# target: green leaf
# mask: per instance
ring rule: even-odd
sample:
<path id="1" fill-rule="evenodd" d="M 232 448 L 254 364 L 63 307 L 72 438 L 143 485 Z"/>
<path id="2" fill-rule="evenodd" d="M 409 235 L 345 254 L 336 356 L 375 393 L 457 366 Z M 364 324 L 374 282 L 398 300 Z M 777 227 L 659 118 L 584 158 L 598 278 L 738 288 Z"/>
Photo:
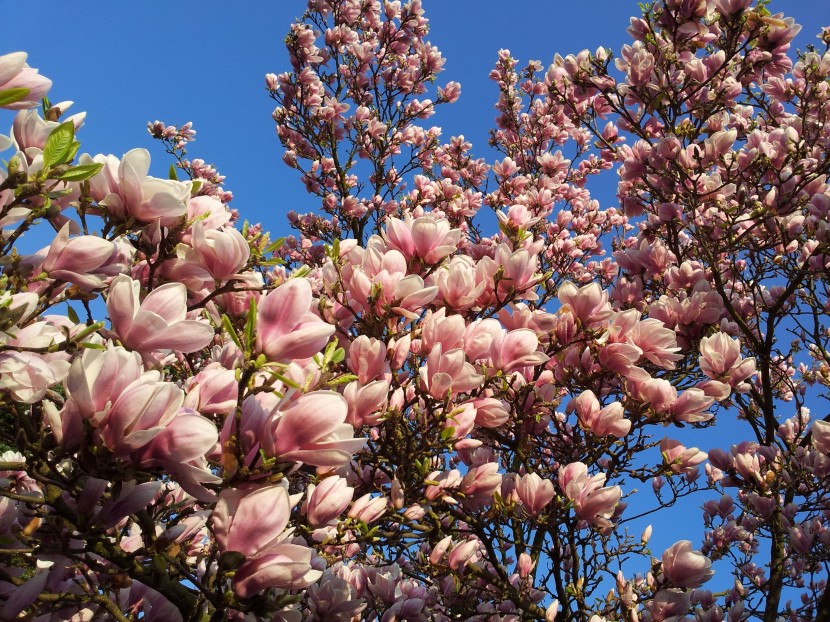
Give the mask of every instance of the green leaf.
<path id="1" fill-rule="evenodd" d="M 169 170 L 168 175 L 168 179 L 178 181 L 178 177 L 177 170 L 175 164 L 171 164 Z"/>
<path id="2" fill-rule="evenodd" d="M 107 348 L 105 345 L 91 342 L 84 342 L 79 344 L 79 346 L 88 349 L 102 350 L 106 350 Z"/>
<path id="3" fill-rule="evenodd" d="M 337 364 L 341 362 L 345 359 L 345 350 L 342 348 L 337 348 L 332 355 L 331 360 L 332 363 Z"/>
<path id="4" fill-rule="evenodd" d="M 239 340 L 237 333 L 233 326 L 229 317 L 225 313 L 222 316 L 222 325 L 225 330 L 237 346 L 242 350 L 242 345 Z"/>
<path id="5" fill-rule="evenodd" d="M 67 305 L 67 316 L 72 323 L 76 324 L 80 324 L 80 320 L 75 310 L 69 305 Z"/>
<path id="6" fill-rule="evenodd" d="M 12 88 L 0 91 L 0 106 L 6 106 L 23 100 L 29 93 L 31 89 L 25 88 Z"/>
<path id="7" fill-rule="evenodd" d="M 245 327 L 245 346 L 246 352 L 252 351 L 256 333 L 257 306 L 256 299 L 252 298 L 251 300 Z"/>
<path id="8" fill-rule="evenodd" d="M 73 141 L 70 147 L 70 149 L 63 163 L 68 163 L 74 160 L 78 151 L 80 147 L 80 142 L 76 141 Z"/>
<path id="9" fill-rule="evenodd" d="M 69 161 L 69 154 L 78 149 L 74 140 L 74 124 L 71 122 L 66 122 L 61 124 L 52 131 L 46 141 L 43 151 L 43 157 L 44 167 L 49 168 Z"/>
<path id="10" fill-rule="evenodd" d="M 86 180 L 98 174 L 103 168 L 103 163 L 94 163 L 90 164 L 80 165 L 69 169 L 59 176 L 58 179 L 66 181 L 77 182 Z"/>
<path id="11" fill-rule="evenodd" d="M 286 238 L 282 237 L 277 239 L 267 246 L 262 252 L 263 256 L 274 252 L 283 246 Z"/>
<path id="12" fill-rule="evenodd" d="M 335 377 L 326 383 L 330 386 L 334 386 L 342 384 L 346 384 L 358 379 L 358 376 L 351 374 L 344 374 L 346 375 Z"/>

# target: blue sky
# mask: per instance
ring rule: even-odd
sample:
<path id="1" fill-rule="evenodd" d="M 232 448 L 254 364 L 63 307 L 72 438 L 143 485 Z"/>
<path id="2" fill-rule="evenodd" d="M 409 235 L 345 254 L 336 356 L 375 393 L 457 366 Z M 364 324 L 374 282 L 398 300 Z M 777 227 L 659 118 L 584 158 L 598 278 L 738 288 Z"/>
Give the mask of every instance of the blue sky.
<path id="1" fill-rule="evenodd" d="M 29 0 L 0 0 L 0 14 L 5 27 L 0 43 L 0 53 L 21 50 L 29 52 L 29 63 L 55 82 L 50 96 L 53 101 L 75 100 L 71 112 L 88 111 L 86 125 L 79 133 L 83 152 L 121 154 L 135 147 L 147 147 L 153 155 L 152 174 L 165 177 L 170 162 L 146 132 L 146 122 L 157 119 L 176 124 L 192 121 L 198 134 L 188 156 L 214 163 L 227 178 L 226 187 L 234 192 L 233 206 L 246 218 L 261 222 L 276 235 L 287 232 L 284 216 L 290 209 L 305 213 L 316 206 L 300 185 L 297 174 L 281 162 L 281 150 L 270 115 L 274 105 L 264 89 L 263 76 L 269 72 L 279 73 L 289 69 L 282 41 L 291 23 L 306 8 L 303 0 L 280 0 L 230 3 L 214 0 L 192 3 L 151 0 L 132 2 Z M 431 26 L 430 41 L 441 49 L 447 60 L 440 82 L 455 80 L 463 85 L 459 102 L 433 118 L 447 137 L 462 134 L 473 143 L 475 155 L 493 161 L 485 140 L 495 114 L 496 87 L 487 77 L 500 48 L 507 48 L 520 60 L 537 59 L 547 66 L 555 53 L 566 54 L 603 45 L 616 51 L 629 40 L 625 32 L 630 16 L 640 14 L 635 0 L 601 0 L 589 3 L 570 0 L 516 0 L 508 11 L 504 0 L 423 1 Z M 771 10 L 786 11 L 806 27 L 797 44 L 813 43 L 820 26 L 830 24 L 830 3 L 823 0 L 773 0 Z M 604 203 L 614 198 L 598 196 Z"/>

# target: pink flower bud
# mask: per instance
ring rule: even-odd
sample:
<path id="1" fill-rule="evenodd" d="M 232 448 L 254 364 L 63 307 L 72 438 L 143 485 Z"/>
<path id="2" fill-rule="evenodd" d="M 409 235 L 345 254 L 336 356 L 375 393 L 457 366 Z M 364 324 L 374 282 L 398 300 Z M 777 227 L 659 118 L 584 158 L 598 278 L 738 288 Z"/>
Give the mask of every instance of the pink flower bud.
<path id="1" fill-rule="evenodd" d="M 306 510 L 309 521 L 312 527 L 319 527 L 327 524 L 336 518 L 347 508 L 353 497 L 354 488 L 347 486 L 347 482 L 344 478 L 337 476 L 332 476 L 326 478 L 310 491 Z"/>

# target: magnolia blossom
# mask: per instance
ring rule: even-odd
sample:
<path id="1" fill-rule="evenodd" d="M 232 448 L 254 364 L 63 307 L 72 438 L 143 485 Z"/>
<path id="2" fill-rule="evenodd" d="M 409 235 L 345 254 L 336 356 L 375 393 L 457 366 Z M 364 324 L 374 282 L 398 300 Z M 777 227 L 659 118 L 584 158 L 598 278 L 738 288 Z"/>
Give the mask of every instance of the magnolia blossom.
<path id="1" fill-rule="evenodd" d="M 247 461 L 253 461 L 260 450 L 268 457 L 275 457 L 282 461 L 337 467 L 349 461 L 353 453 L 359 450 L 365 443 L 365 439 L 354 437 L 354 428 L 345 422 L 348 412 L 346 400 L 340 395 L 332 391 L 314 391 L 295 398 L 291 395 L 282 401 L 273 394 L 262 393 L 248 397 L 244 402 L 237 432 Z M 228 417 L 220 439 L 225 445 L 234 433 L 235 419 Z"/>
<path id="2" fill-rule="evenodd" d="M 80 159 L 81 164 L 100 163 L 104 165 L 101 173 L 90 179 L 90 191 L 99 206 L 106 208 L 107 214 L 120 220 L 129 221 L 150 222 L 162 219 L 166 221 L 174 220 L 186 213 L 190 190 L 189 184 L 176 181 L 148 177 L 150 162 L 149 152 L 144 149 L 133 149 L 124 155 L 121 160 L 111 155 L 107 156 L 99 155 L 92 158 L 85 154 Z"/>
<path id="3" fill-rule="evenodd" d="M 428 264 L 434 264 L 455 251 L 462 232 L 458 229 L 451 229 L 449 222 L 424 216 L 413 220 L 400 220 L 392 218 L 386 220 L 386 229 L 384 233 L 384 238 L 390 247 L 400 251 L 408 258 L 417 257 Z"/>
<path id="4" fill-rule="evenodd" d="M 678 587 L 693 588 L 700 587 L 713 576 L 714 572 L 711 568 L 712 561 L 699 551 L 692 550 L 691 541 L 684 540 L 676 543 L 664 552 L 662 556 L 662 570 L 665 577 L 670 584 Z"/>
<path id="5" fill-rule="evenodd" d="M 90 290 L 102 287 L 105 281 L 103 274 L 96 274 L 96 271 L 109 261 L 116 253 L 116 246 L 111 242 L 95 236 L 86 235 L 69 238 L 69 224 L 65 224 L 61 229 L 51 244 L 40 266 L 40 270 L 47 274 L 51 279 L 66 281 L 74 283 L 83 290 Z"/>
<path id="6" fill-rule="evenodd" d="M 211 517 L 215 537 L 221 551 L 235 551 L 243 554 L 246 560 L 234 574 L 234 589 L 240 597 L 245 598 L 265 588 L 298 589 L 306 586 L 320 578 L 322 572 L 311 568 L 312 551 L 305 546 L 290 542 L 286 531 L 292 504 L 287 491 L 280 485 L 223 490 Z"/>
<path id="7" fill-rule="evenodd" d="M 309 358 L 320 351 L 334 332 L 335 328 L 310 311 L 312 303 L 312 293 L 310 283 L 305 279 L 291 279 L 260 299 L 256 324 L 256 338 L 257 350 L 265 355 L 271 362 L 287 362 L 291 360 Z"/>
<path id="8" fill-rule="evenodd" d="M 541 478 L 537 473 L 531 473 L 520 476 L 516 484 L 516 491 L 523 504 L 529 513 L 536 516 L 543 508 L 551 502 L 554 496 L 554 486 L 552 481 Z"/>
<path id="9" fill-rule="evenodd" d="M 20 110 L 36 106 L 51 88 L 52 81 L 38 74 L 38 70 L 30 67 L 26 62 L 28 55 L 24 52 L 15 52 L 10 54 L 0 55 L 0 93 L 13 89 L 24 89 L 19 98 L 15 101 L 5 104 L 2 108 Z"/>
<path id="10" fill-rule="evenodd" d="M 306 510 L 309 522 L 314 528 L 327 524 L 336 518 L 347 508 L 353 497 L 354 488 L 349 486 L 344 478 L 337 476 L 332 476 L 324 479 L 319 485 L 309 487 L 307 494 L 307 506 Z"/>
<path id="11" fill-rule="evenodd" d="M 631 427 L 631 422 L 623 418 L 624 410 L 621 402 L 614 402 L 601 408 L 598 400 L 593 392 L 589 390 L 583 392 L 571 401 L 567 409 L 576 411 L 581 426 L 598 436 L 604 436 L 611 435 L 621 439 L 628 433 Z"/>
<path id="12" fill-rule="evenodd" d="M 665 438 L 660 441 L 660 451 L 665 464 L 676 473 L 684 473 L 689 479 L 697 475 L 699 465 L 707 459 L 707 454 L 694 447 L 688 449 L 678 441 Z"/>
<path id="13" fill-rule="evenodd" d="M 145 353 L 161 350 L 177 350 L 183 352 L 192 352 L 202 349 L 214 339 L 214 329 L 202 321 L 187 319 L 187 292 L 185 287 L 178 283 L 165 284 L 152 291 L 139 303 L 140 283 L 123 274 L 112 281 L 107 300 L 107 306 L 114 331 L 124 346 Z"/>
<path id="14" fill-rule="evenodd" d="M 745 392 L 749 387 L 743 382 L 755 374 L 756 366 L 754 358 L 742 358 L 740 342 L 724 333 L 720 332 L 700 340 L 700 367 L 702 372 L 713 381 L 717 381 L 741 392 Z"/>
<path id="15" fill-rule="evenodd" d="M 601 473 L 592 476 L 588 476 L 587 465 L 581 462 L 575 462 L 560 469 L 558 479 L 559 485 L 567 498 L 573 503 L 576 515 L 597 526 L 607 528 L 613 526 L 610 520 L 622 495 L 622 491 L 618 486 L 608 487 L 602 487 L 606 480 L 606 475 Z"/>

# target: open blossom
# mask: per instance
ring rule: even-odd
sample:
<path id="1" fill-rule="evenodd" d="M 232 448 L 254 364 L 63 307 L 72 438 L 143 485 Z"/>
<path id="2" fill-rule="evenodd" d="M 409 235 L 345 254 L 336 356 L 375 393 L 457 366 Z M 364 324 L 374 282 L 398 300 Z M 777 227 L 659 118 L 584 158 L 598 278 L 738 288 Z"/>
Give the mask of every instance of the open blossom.
<path id="1" fill-rule="evenodd" d="M 40 266 L 40 270 L 44 272 L 52 279 L 72 282 L 83 290 L 90 290 L 102 287 L 105 281 L 104 275 L 95 272 L 109 261 L 116 253 L 116 246 L 111 242 L 95 236 L 86 235 L 69 238 L 69 224 L 65 224 L 58 233 L 49 247 L 45 257 Z"/>
<path id="2" fill-rule="evenodd" d="M 214 279 L 218 281 L 225 281 L 234 277 L 247 264 L 250 254 L 250 247 L 244 237 L 235 229 L 231 227 L 220 229 L 206 229 L 202 221 L 198 220 L 193 223 L 190 246 L 180 245 L 180 256 L 183 261 L 202 268 Z"/>
<path id="3" fill-rule="evenodd" d="M 123 274 L 112 281 L 107 300 L 107 307 L 114 331 L 124 346 L 145 353 L 162 350 L 176 350 L 184 353 L 197 351 L 205 347 L 213 340 L 214 330 L 208 323 L 187 319 L 187 290 L 181 283 L 171 283 L 160 286 L 149 293 L 143 301 L 139 302 L 140 283 Z"/>
<path id="4" fill-rule="evenodd" d="M 462 232 L 458 229 L 452 229 L 448 221 L 425 216 L 411 220 L 387 219 L 384 237 L 389 247 L 400 251 L 408 259 L 417 257 L 427 264 L 434 264 L 455 251 Z"/>
<path id="5" fill-rule="evenodd" d="M 622 495 L 622 491 L 618 486 L 608 487 L 603 486 L 606 480 L 606 475 L 602 473 L 592 476 L 588 476 L 587 465 L 581 462 L 575 462 L 561 468 L 558 477 L 559 485 L 567 498 L 573 503 L 576 514 L 587 521 L 599 527 L 612 527 L 610 519 Z"/>
<path id="6" fill-rule="evenodd" d="M 260 299 L 257 316 L 256 328 L 257 350 L 265 355 L 271 362 L 288 362 L 292 360 L 310 358 L 324 347 L 335 330 L 334 326 L 326 323 L 310 310 L 313 298 L 310 284 L 306 278 L 290 279 Z"/>
<path id="7" fill-rule="evenodd" d="M 549 357 L 538 350 L 538 339 L 535 333 L 528 329 L 517 329 L 510 332 L 502 330 L 495 334 L 490 344 L 490 357 L 496 370 L 507 372 L 526 366 L 534 366 L 546 363 Z"/>
<path id="8" fill-rule="evenodd" d="M 15 110 L 20 110 L 36 106 L 52 86 L 52 81 L 39 74 L 37 69 L 31 68 L 26 62 L 28 55 L 24 52 L 15 52 L 10 54 L 0 55 L 0 92 L 15 89 L 26 89 L 18 100 L 6 104 L 0 107 Z"/>
<path id="9" fill-rule="evenodd" d="M 741 358 L 740 341 L 724 333 L 720 332 L 700 340 L 700 368 L 703 373 L 714 381 L 718 381 L 742 392 L 748 390 L 748 386 L 743 383 L 756 372 L 755 358 Z"/>
<path id="10" fill-rule="evenodd" d="M 666 437 L 661 440 L 660 445 L 660 451 L 665 464 L 670 467 L 673 472 L 686 474 L 687 477 L 696 475 L 698 471 L 698 465 L 707 460 L 707 454 L 695 447 L 687 448 L 677 441 Z"/>
<path id="11" fill-rule="evenodd" d="M 678 395 L 677 389 L 664 379 L 652 379 L 633 383 L 636 393 L 645 401 L 649 403 L 651 407 L 657 414 L 668 416 L 671 421 L 680 422 L 693 422 L 706 421 L 712 418 L 712 414 L 704 411 L 714 403 L 714 398 L 707 396 L 702 389 L 693 388 L 685 390 L 682 394 Z"/>
<path id="12" fill-rule="evenodd" d="M 575 317 L 585 326 L 591 326 L 608 318 L 612 313 L 607 292 L 602 291 L 597 283 L 591 283 L 579 288 L 569 282 L 565 282 L 559 287 L 558 297 L 564 308 L 570 309 Z"/>
<path id="13" fill-rule="evenodd" d="M 348 462 L 353 454 L 365 445 L 365 439 L 354 437 L 354 428 L 345 422 L 348 412 L 346 400 L 340 395 L 332 391 L 314 391 L 292 399 L 291 394 L 281 401 L 273 394 L 262 393 L 249 397 L 243 402 L 242 413 L 237 433 L 247 462 L 253 460 L 261 450 L 266 457 L 275 457 L 284 462 L 298 462 L 320 466 L 340 466 Z M 234 418 L 227 418 L 220 439 L 224 445 L 234 433 Z"/>
<path id="14" fill-rule="evenodd" d="M 50 133 L 59 126 L 61 122 L 44 120 L 37 110 L 21 110 L 15 117 L 12 130 L 12 136 L 16 145 L 20 151 L 25 153 L 30 162 L 43 148 Z M 63 122 L 72 122 L 76 131 L 83 125 L 86 113 L 82 112 L 64 119 Z M 64 102 L 53 107 L 60 106 L 62 110 L 68 109 L 73 102 Z"/>
<path id="15" fill-rule="evenodd" d="M 700 587 L 713 576 L 714 572 L 711 568 L 712 563 L 710 559 L 703 555 L 700 551 L 692 550 L 691 541 L 684 540 L 676 543 L 664 552 L 662 556 L 662 570 L 665 577 L 670 584 L 677 587 L 694 588 Z"/>
<path id="16" fill-rule="evenodd" d="M 521 476 L 516 483 L 516 491 L 523 504 L 529 513 L 536 516 L 541 510 L 551 502 L 555 494 L 553 482 L 546 479 L 542 479 L 537 473 L 529 473 Z"/>
<path id="17" fill-rule="evenodd" d="M 624 412 L 623 405 L 619 402 L 614 402 L 600 409 L 600 404 L 593 391 L 587 390 L 571 401 L 567 409 L 575 410 L 581 426 L 598 436 L 615 436 L 622 439 L 631 429 L 631 422 L 623 418 Z"/>
<path id="18" fill-rule="evenodd" d="M 452 391 L 453 395 L 468 392 L 480 386 L 484 379 L 482 375 L 477 373 L 472 364 L 466 362 L 464 351 L 458 348 L 445 352 L 439 342 L 432 349 L 427 359 L 426 365 L 420 368 L 420 377 L 422 385 L 435 399 L 443 399 Z"/>
<path id="19" fill-rule="evenodd" d="M 130 220 L 147 223 L 163 219 L 167 222 L 176 220 L 187 212 L 187 202 L 190 197 L 190 185 L 182 182 L 149 177 L 150 155 L 146 149 L 134 149 L 123 155 L 121 160 L 111 155 L 96 155 L 93 159 L 84 153 L 78 161 L 82 164 L 102 163 L 104 167 L 99 174 L 90 179 L 90 192 L 100 206 L 106 208 L 107 213 L 114 218 L 126 221 Z"/>
<path id="20" fill-rule="evenodd" d="M 286 489 L 281 486 L 265 486 L 223 490 L 211 517 L 215 537 L 221 551 L 235 551 L 243 554 L 246 559 L 234 575 L 234 589 L 239 596 L 244 598 L 266 588 L 296 589 L 304 587 L 317 580 L 322 572 L 311 568 L 311 549 L 288 541 L 286 532 L 292 504 Z"/>

